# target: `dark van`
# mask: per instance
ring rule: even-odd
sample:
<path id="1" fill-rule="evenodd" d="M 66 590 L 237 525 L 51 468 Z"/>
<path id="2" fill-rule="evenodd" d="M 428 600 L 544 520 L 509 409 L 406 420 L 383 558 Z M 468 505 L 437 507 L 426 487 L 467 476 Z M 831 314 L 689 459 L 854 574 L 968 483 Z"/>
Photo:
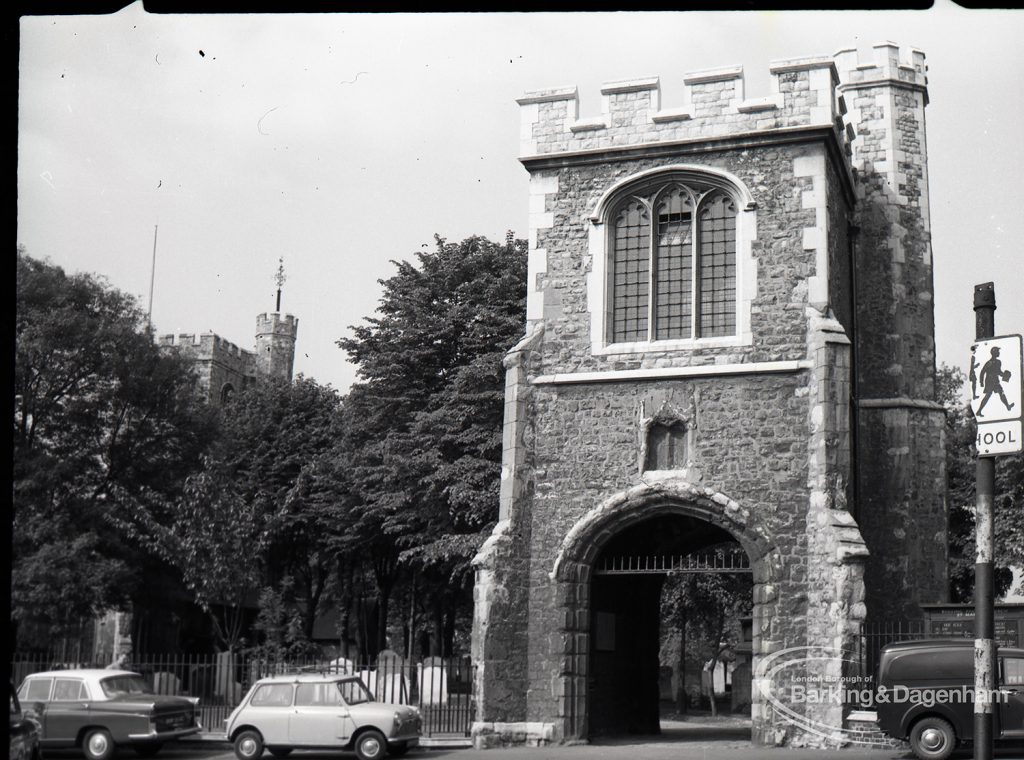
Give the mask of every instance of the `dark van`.
<path id="1" fill-rule="evenodd" d="M 877 677 L 876 708 L 880 728 L 894 738 L 908 740 L 915 755 L 923 760 L 943 760 L 951 755 L 958 744 L 972 742 L 974 725 L 974 641 L 970 639 L 908 641 L 888 645 L 881 650 Z M 1024 741 L 1024 649 L 1003 647 L 998 649 L 998 680 L 994 703 L 994 736 L 999 740 Z"/>

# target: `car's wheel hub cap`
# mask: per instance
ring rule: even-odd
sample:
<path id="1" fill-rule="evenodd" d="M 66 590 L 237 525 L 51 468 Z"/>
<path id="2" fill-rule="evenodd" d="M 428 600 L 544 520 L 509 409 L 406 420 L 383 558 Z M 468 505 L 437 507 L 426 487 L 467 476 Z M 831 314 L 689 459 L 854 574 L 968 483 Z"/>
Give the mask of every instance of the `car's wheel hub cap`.
<path id="1" fill-rule="evenodd" d="M 923 747 L 930 751 L 934 751 L 940 749 L 945 743 L 944 735 L 940 730 L 928 728 L 921 734 L 921 743 Z"/>
<path id="2" fill-rule="evenodd" d="M 101 755 L 105 753 L 108 747 L 108 743 L 105 736 L 101 735 L 94 735 L 89 738 L 88 744 L 90 752 L 94 755 Z"/>
<path id="3" fill-rule="evenodd" d="M 380 752 L 381 747 L 379 741 L 373 737 L 363 742 L 362 747 L 364 754 L 369 757 L 376 757 Z"/>
<path id="4" fill-rule="evenodd" d="M 255 754 L 256 743 L 253 739 L 247 738 L 240 745 L 240 749 L 242 753 L 247 756 L 251 756 Z"/>

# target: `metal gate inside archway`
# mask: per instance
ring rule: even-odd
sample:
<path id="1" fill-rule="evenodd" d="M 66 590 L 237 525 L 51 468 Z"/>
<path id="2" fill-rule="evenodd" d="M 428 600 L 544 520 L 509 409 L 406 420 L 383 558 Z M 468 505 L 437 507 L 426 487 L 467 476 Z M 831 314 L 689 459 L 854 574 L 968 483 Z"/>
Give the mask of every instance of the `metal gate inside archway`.
<path id="1" fill-rule="evenodd" d="M 587 682 L 587 719 L 589 738 L 627 734 L 679 733 L 662 730 L 725 715 L 750 716 L 751 641 L 749 621 L 752 608 L 752 570 L 748 555 L 728 531 L 698 518 L 671 513 L 635 523 L 610 538 L 593 563 L 590 586 L 590 649 Z"/>

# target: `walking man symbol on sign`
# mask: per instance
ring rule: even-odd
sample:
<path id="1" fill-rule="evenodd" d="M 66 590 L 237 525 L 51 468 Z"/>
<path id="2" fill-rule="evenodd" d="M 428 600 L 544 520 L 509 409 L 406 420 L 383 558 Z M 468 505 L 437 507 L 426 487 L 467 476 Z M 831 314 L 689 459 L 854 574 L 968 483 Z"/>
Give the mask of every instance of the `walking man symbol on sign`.
<path id="1" fill-rule="evenodd" d="M 1000 347 L 992 347 L 991 352 L 991 358 L 982 366 L 979 377 L 984 395 L 976 413 L 976 417 L 983 417 L 982 411 L 994 392 L 1009 412 L 1015 406 L 1007 400 L 1001 382 L 1010 380 L 1011 374 L 1010 370 L 1003 370 L 1000 358 Z"/>

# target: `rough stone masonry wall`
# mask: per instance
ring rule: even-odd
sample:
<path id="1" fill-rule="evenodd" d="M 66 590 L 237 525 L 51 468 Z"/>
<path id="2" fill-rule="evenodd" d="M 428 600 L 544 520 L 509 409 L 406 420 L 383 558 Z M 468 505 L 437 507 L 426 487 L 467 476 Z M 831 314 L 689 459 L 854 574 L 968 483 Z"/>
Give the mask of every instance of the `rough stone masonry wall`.
<path id="1" fill-rule="evenodd" d="M 202 397 L 215 404 L 219 402 L 221 389 L 229 383 L 239 392 L 256 373 L 256 362 L 254 353 L 245 350 L 213 333 L 204 333 L 196 335 L 188 334 L 158 336 L 158 344 L 170 350 L 178 351 L 179 355 L 191 361 L 196 379 L 196 390 Z"/>
<path id="2" fill-rule="evenodd" d="M 580 633 L 566 608 L 567 601 L 551 574 L 565 537 L 586 514 L 609 498 L 643 483 L 637 455 L 643 418 L 665 407 L 679 410 L 694 433 L 693 457 L 681 480 L 723 493 L 749 511 L 750 530 L 772 537 L 779 549 L 781 565 L 776 583 L 758 600 L 766 609 L 757 637 L 769 649 L 804 640 L 807 594 L 805 511 L 807 506 L 806 381 L 803 372 L 784 376 L 535 387 L 532 412 L 536 427 L 535 470 L 536 491 L 532 501 L 530 589 L 528 721 L 543 721 L 562 714 L 563 637 Z"/>
<path id="3" fill-rule="evenodd" d="M 543 172 L 545 186 L 552 191 L 544 196 L 545 209 L 552 224 L 535 230 L 536 248 L 543 251 L 543 261 L 534 265 L 544 268 L 533 285 L 541 289 L 545 334 L 538 372 L 548 374 L 615 369 L 637 369 L 731 363 L 800 360 L 806 355 L 806 327 L 807 279 L 816 273 L 818 250 L 805 246 L 805 231 L 818 225 L 815 208 L 806 206 L 805 193 L 813 188 L 815 180 L 810 176 L 796 176 L 802 158 L 820 163 L 823 177 L 826 160 L 821 145 L 779 145 L 736 151 L 717 151 L 666 159 L 623 160 L 610 165 L 579 165 Z M 595 267 L 589 241 L 589 216 L 604 191 L 616 181 L 678 160 L 731 172 L 749 184 L 757 204 L 757 235 L 751 250 L 756 276 L 756 293 L 751 304 L 750 324 L 755 340 L 748 345 L 678 351 L 652 349 L 641 353 L 596 355 L 591 352 L 591 304 L 588 298 L 588 278 Z"/>
<path id="4" fill-rule="evenodd" d="M 935 401 L 935 369 L 933 287 L 925 131 L 926 71 L 923 53 L 883 42 L 875 46 L 873 60 L 862 63 L 854 50 L 839 51 L 836 59 L 853 132 L 852 159 L 857 178 L 856 259 L 859 303 L 857 309 L 859 427 L 857 459 L 860 472 L 858 518 L 872 553 L 865 572 L 869 614 L 879 620 L 920 616 L 919 605 L 947 599 L 947 522 L 943 411 Z"/>

